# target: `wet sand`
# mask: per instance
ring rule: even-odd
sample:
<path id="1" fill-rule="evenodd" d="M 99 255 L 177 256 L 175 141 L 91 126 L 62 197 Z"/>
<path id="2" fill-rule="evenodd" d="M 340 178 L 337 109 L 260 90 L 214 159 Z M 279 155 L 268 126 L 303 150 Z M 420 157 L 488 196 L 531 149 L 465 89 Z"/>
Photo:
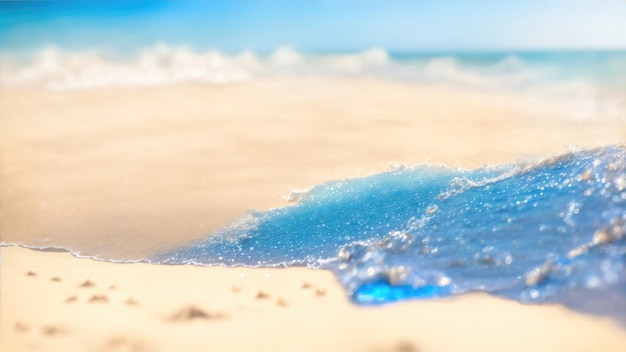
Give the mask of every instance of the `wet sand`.
<path id="1" fill-rule="evenodd" d="M 286 206 L 284 198 L 294 189 L 306 189 L 328 180 L 357 177 L 389 169 L 388 162 L 405 164 L 436 163 L 468 168 L 564 152 L 569 146 L 588 147 L 626 142 L 626 120 L 602 115 L 573 116 L 556 106 L 527 106 L 513 96 L 371 80 L 282 79 L 218 86 L 190 84 L 155 88 L 106 89 L 69 92 L 1 88 L 0 93 L 0 232 L 2 242 L 22 242 L 32 245 L 69 246 L 86 254 L 140 258 L 160 249 L 204 237 L 250 210 Z M 366 351 L 499 350 L 626 350 L 626 331 L 610 321 L 571 312 L 559 306 L 528 306 L 479 294 L 440 301 L 415 301 L 365 309 L 351 304 L 330 273 L 303 269 L 264 269 L 177 267 L 106 263 L 72 257 L 68 254 L 3 247 L 1 270 L 0 350 L 170 351 L 175 350 L 343 350 Z"/>

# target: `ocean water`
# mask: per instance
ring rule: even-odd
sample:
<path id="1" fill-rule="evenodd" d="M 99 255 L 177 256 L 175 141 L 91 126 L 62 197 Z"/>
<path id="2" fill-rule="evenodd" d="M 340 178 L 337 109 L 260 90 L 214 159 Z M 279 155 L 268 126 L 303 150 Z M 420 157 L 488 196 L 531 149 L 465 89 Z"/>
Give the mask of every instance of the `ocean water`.
<path id="1" fill-rule="evenodd" d="M 471 171 L 428 165 L 397 169 L 367 177 L 320 184 L 307 192 L 294 192 L 294 205 L 265 212 L 253 212 L 205 239 L 171 250 L 167 250 L 150 259 L 150 263 L 268 267 L 303 266 L 331 270 L 355 302 L 366 304 L 386 303 L 406 299 L 443 297 L 476 291 L 486 292 L 524 302 L 560 302 L 582 309 L 591 303 L 604 302 L 604 312 L 626 320 L 626 149 L 621 146 L 610 146 L 599 149 L 575 151 L 543 160 L 490 166 Z"/>

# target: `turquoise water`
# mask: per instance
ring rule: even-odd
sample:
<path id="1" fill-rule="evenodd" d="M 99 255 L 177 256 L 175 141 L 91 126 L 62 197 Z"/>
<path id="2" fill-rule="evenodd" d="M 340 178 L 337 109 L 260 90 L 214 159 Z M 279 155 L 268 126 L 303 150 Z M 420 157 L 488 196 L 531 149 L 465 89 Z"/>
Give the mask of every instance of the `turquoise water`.
<path id="1" fill-rule="evenodd" d="M 626 151 L 623 147 L 612 146 L 600 149 L 572 152 L 541 161 L 493 166 L 471 171 L 429 165 L 399 169 L 367 177 L 321 184 L 304 194 L 296 205 L 264 212 L 254 212 L 205 239 L 174 250 L 164 252 L 151 259 L 152 263 L 270 267 L 303 266 L 332 270 L 353 300 L 365 304 L 386 303 L 404 299 L 442 297 L 475 291 L 483 291 L 525 302 L 560 302 L 584 309 L 583 304 L 608 298 L 611 291 L 612 314 L 624 314 L 617 308 L 626 306 Z M 582 295 L 585 299 L 573 299 Z"/>

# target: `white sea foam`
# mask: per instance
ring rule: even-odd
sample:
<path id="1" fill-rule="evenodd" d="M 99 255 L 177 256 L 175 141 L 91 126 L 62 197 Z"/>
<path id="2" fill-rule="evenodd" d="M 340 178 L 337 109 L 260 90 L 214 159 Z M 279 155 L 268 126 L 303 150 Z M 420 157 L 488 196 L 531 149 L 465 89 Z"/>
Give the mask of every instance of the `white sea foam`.
<path id="1" fill-rule="evenodd" d="M 70 90 L 120 86 L 150 86 L 171 84 L 185 81 L 221 84 L 248 80 L 265 69 L 255 53 L 245 52 L 238 55 L 228 56 L 216 51 L 198 53 L 184 47 L 173 47 L 161 44 L 141 51 L 129 59 L 110 58 L 94 51 L 79 52 L 75 53 L 61 51 L 55 47 L 42 50 L 32 61 L 26 63 L 4 60 L 0 63 L 0 84 L 7 86 L 42 86 L 55 90 Z"/>
<path id="2" fill-rule="evenodd" d="M 269 62 L 275 65 L 285 67 L 296 66 L 301 65 L 304 61 L 302 54 L 289 47 L 284 47 L 277 49 L 274 53 L 269 56 Z"/>
<path id="3" fill-rule="evenodd" d="M 115 259 L 100 255 L 85 255 L 79 251 L 73 250 L 68 247 L 56 246 L 36 246 L 25 244 L 21 242 L 0 242 L 0 247 L 17 247 L 24 248 L 36 251 L 47 252 L 51 252 L 68 253 L 76 258 L 80 258 L 96 260 L 109 262 L 116 263 L 134 263 L 147 262 L 143 259 Z"/>
<path id="4" fill-rule="evenodd" d="M 363 52 L 354 54 L 332 55 L 328 55 L 322 58 L 320 61 L 322 65 L 338 72 L 355 73 L 362 73 L 372 69 L 383 68 L 389 63 L 390 59 L 388 53 L 384 50 L 379 48 L 375 48 Z"/>
<path id="5" fill-rule="evenodd" d="M 212 84 L 224 84 L 244 81 L 263 76 L 288 72 L 293 73 L 336 73 L 366 73 L 367 69 L 384 67 L 389 62 L 389 55 L 382 49 L 372 49 L 361 53 L 317 56 L 305 55 L 289 47 L 279 48 L 270 55 L 260 56 L 251 51 L 246 51 L 239 54 L 229 55 L 216 51 L 199 52 L 183 46 L 178 47 L 161 44 L 144 49 L 129 57 L 122 58 L 104 54 L 96 51 L 66 52 L 54 47 L 45 48 L 39 52 L 30 60 L 17 60 L 6 57 L 0 60 L 0 85 L 25 87 L 40 86 L 55 90 L 71 90 L 123 86 L 154 86 L 172 84 L 183 82 L 198 82 Z"/>
<path id="6" fill-rule="evenodd" d="M 311 190 L 309 189 L 303 190 L 299 189 L 295 189 L 290 192 L 289 196 L 283 196 L 282 198 L 287 202 L 293 203 L 298 202 L 307 196 Z"/>
<path id="7" fill-rule="evenodd" d="M 622 94 L 626 88 L 619 86 L 607 94 L 607 88 L 575 74 L 564 77 L 559 74 L 559 63 L 547 61 L 540 64 L 526 62 L 522 56 L 510 55 L 494 60 L 477 63 L 470 58 L 462 55 L 417 55 L 402 59 L 390 56 L 384 49 L 376 48 L 360 52 L 336 54 L 307 54 L 288 47 L 280 48 L 269 54 L 262 55 L 249 51 L 233 54 L 226 54 L 215 50 L 199 51 L 187 47 L 158 44 L 125 56 L 113 55 L 93 50 L 76 52 L 64 51 L 53 47 L 45 48 L 26 59 L 0 52 L 0 86 L 23 87 L 44 87 L 54 90 L 74 90 L 126 86 L 157 86 L 188 82 L 211 84 L 226 84 L 246 81 L 261 77 L 272 77 L 284 75 L 345 77 L 361 76 L 435 84 L 444 84 L 449 86 L 495 92 L 508 92 L 519 96 L 529 108 L 546 106 L 548 101 L 559 108 L 567 105 L 569 114 L 575 117 L 590 116 L 595 113 L 624 116 L 626 104 Z"/>

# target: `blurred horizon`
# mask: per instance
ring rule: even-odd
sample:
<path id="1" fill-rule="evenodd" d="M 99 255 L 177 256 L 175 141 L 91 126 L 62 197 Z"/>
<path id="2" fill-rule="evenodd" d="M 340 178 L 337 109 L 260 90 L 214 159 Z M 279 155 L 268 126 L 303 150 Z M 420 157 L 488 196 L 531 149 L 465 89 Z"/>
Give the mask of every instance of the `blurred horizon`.
<path id="1" fill-rule="evenodd" d="M 391 53 L 568 51 L 573 50 L 626 50 L 626 2 L 614 0 L 599 1 L 583 0 L 566 1 L 560 0 L 547 1 L 535 0 L 508 2 L 488 0 L 469 1 L 457 0 L 442 2 L 414 1 L 244 1 L 181 1 L 161 0 L 125 2 L 121 1 L 12 1 L 0 2 L 0 52 L 29 52 L 48 47 L 79 51 L 90 49 L 118 52 L 128 52 L 162 43 L 204 51 L 209 49 L 229 53 L 248 51 L 268 53 L 282 47 L 290 47 L 302 52 L 355 52 L 380 47 Z"/>

